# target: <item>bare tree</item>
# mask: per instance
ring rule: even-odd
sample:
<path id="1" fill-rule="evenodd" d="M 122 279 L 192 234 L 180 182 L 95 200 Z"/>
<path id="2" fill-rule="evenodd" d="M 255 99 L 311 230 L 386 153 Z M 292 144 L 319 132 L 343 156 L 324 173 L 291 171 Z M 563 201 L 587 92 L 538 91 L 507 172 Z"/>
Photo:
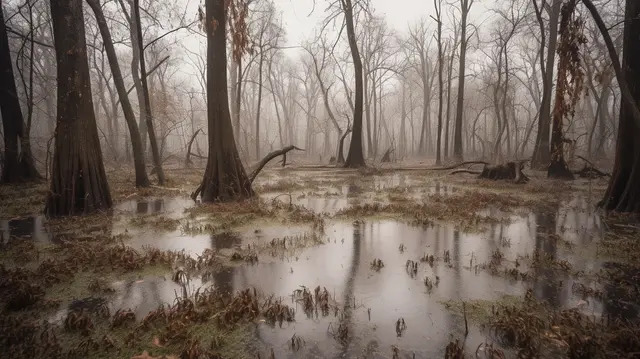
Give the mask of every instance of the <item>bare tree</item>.
<path id="1" fill-rule="evenodd" d="M 91 93 L 91 89 L 82 6 L 82 0 L 51 0 L 51 9 L 57 62 L 58 100 L 57 124 L 50 192 L 48 196 L 45 211 L 49 216 L 76 215 L 109 208 L 113 205 L 102 160 Z"/>
<path id="2" fill-rule="evenodd" d="M 460 7 L 459 9 L 461 14 L 460 27 L 460 44 L 459 59 L 458 82 L 458 87 L 456 111 L 454 135 L 453 154 L 455 159 L 459 162 L 463 160 L 462 130 L 463 124 L 464 96 L 465 86 L 466 62 L 466 54 L 469 42 L 474 33 L 467 35 L 468 15 L 475 0 L 460 0 Z"/>
<path id="3" fill-rule="evenodd" d="M 354 115 L 353 126 L 349 151 L 345 163 L 345 167 L 355 168 L 366 166 L 362 145 L 362 125 L 363 103 L 363 73 L 362 62 L 360 56 L 355 32 L 354 19 L 354 7 L 351 0 L 339 0 L 345 18 L 348 40 L 354 66 L 355 88 Z"/>
<path id="4" fill-rule="evenodd" d="M 29 143 L 29 134 L 33 102 L 33 54 L 34 50 L 33 43 L 33 22 L 30 23 L 31 30 L 30 69 L 29 80 L 31 84 L 29 88 L 30 94 L 28 104 L 28 122 L 26 129 L 19 101 L 13 71 L 6 26 L 2 9 L 2 1 L 0 0 L 0 94 L 0 108 L 2 116 L 5 151 L 4 165 L 2 171 L 1 182 L 16 182 L 32 180 L 40 178 L 34 162 Z M 31 1 L 28 0 L 29 11 L 31 15 Z"/>
<path id="5" fill-rule="evenodd" d="M 146 69 L 142 32 L 140 21 L 140 11 L 139 0 L 133 0 L 133 18 L 135 18 L 135 23 L 137 35 L 137 43 L 134 43 L 133 46 L 138 46 L 140 65 L 140 71 L 143 75 L 141 79 L 145 113 L 146 125 L 154 163 L 154 170 L 158 178 L 159 185 L 164 185 L 165 181 L 164 173 L 162 167 L 162 163 L 154 129 L 150 97 L 147 80 Z"/>
<path id="6" fill-rule="evenodd" d="M 436 31 L 438 51 L 438 104 L 438 118 L 437 133 L 436 156 L 436 165 L 440 165 L 442 162 L 442 156 L 441 152 L 442 148 L 441 144 L 442 140 L 443 105 L 443 88 L 444 90 L 443 77 L 444 54 L 442 39 L 442 0 L 434 0 L 435 13 L 436 17 L 431 17 L 437 22 L 437 31 Z"/>
<path id="7" fill-rule="evenodd" d="M 540 6 L 538 6 L 537 0 L 532 0 L 541 31 L 540 64 L 543 81 L 543 95 L 539 115 L 537 136 L 531 163 L 532 167 L 539 168 L 544 168 L 550 163 L 550 147 L 549 143 L 551 118 L 551 101 L 553 86 L 555 55 L 557 43 L 558 27 L 561 6 L 563 0 L 552 0 L 552 4 L 547 4 L 546 0 L 542 0 Z M 548 40 L 548 47 L 546 59 L 546 65 L 544 53 L 546 39 L 545 35 L 546 31 L 542 14 L 543 9 L 549 9 Z"/>
<path id="8" fill-rule="evenodd" d="M 147 176 L 145 165 L 144 152 L 139 130 L 136 121 L 132 106 L 129 100 L 113 43 L 110 32 L 100 5 L 99 0 L 85 0 L 93 10 L 99 28 L 102 35 L 104 47 L 110 64 L 114 84 L 117 90 L 118 95 L 129 131 L 133 155 L 136 180 L 136 186 L 141 187 L 149 186 L 149 180 Z"/>
<path id="9" fill-rule="evenodd" d="M 202 192 L 202 200 L 206 202 L 219 201 L 226 201 L 250 197 L 254 194 L 250 181 L 239 157 L 234 137 L 229 108 L 227 78 L 227 43 L 225 27 L 228 22 L 228 13 L 233 13 L 231 20 L 234 26 L 231 31 L 237 31 L 241 33 L 246 30 L 241 26 L 246 15 L 246 4 L 241 3 L 237 5 L 232 2 L 228 6 L 235 6 L 234 11 L 226 10 L 226 2 L 222 0 L 206 0 L 206 14 L 205 29 L 207 37 L 207 97 L 209 149 L 208 159 L 202 183 L 192 197 Z M 247 45 L 246 41 L 238 41 L 234 46 L 234 55 L 237 59 L 243 47 Z"/>

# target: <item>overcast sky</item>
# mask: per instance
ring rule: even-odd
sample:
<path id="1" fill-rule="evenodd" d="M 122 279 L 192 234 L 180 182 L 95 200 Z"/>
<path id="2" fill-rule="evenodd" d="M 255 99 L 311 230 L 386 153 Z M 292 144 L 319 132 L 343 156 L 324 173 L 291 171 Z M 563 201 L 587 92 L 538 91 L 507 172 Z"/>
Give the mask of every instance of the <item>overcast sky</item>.
<path id="1" fill-rule="evenodd" d="M 312 13 L 313 5 L 313 0 L 274 0 L 278 10 L 282 12 L 284 25 L 287 32 L 287 44 L 291 46 L 298 45 L 306 38 L 311 36 L 317 24 L 327 16 L 326 9 L 328 0 L 316 0 L 315 9 Z M 433 0 L 370 0 L 371 5 L 375 10 L 375 14 L 385 17 L 389 27 L 399 32 L 405 32 L 409 24 L 414 24 L 422 18 L 429 19 L 430 15 L 434 15 L 433 6 Z M 469 20 L 476 23 L 486 17 L 485 12 L 486 6 L 495 2 L 495 0 L 475 0 Z M 447 5 L 445 0 L 443 4 L 443 12 Z"/>

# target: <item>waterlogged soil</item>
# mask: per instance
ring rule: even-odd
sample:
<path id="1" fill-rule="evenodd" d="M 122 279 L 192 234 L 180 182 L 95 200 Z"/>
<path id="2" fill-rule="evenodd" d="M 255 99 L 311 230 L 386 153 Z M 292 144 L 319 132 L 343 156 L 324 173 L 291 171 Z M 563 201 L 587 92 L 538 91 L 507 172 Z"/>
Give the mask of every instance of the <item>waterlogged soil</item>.
<path id="1" fill-rule="evenodd" d="M 634 219 L 624 218 L 611 225 L 594 206 L 607 183 L 602 180 L 580 180 L 570 183 L 549 181 L 534 173 L 530 184 L 520 185 L 414 171 L 379 171 L 367 174 L 358 171 L 269 169 L 255 183 L 259 198 L 243 204 L 210 206 L 193 202 L 177 182 L 176 191 L 162 191 L 145 196 L 125 194 L 111 212 L 71 230 L 72 225 L 50 222 L 41 216 L 9 217 L 0 220 L 0 234 L 6 253 L 0 258 L 5 268 L 37 267 L 40 257 L 18 260 L 9 256 L 22 248 L 25 239 L 38 243 L 32 246 L 43 257 L 60 246 L 92 236 L 137 253 L 174 253 L 168 261 L 147 260 L 133 269 L 111 268 L 104 275 L 89 272 L 88 278 L 70 280 L 57 289 L 57 301 L 45 308 L 35 305 L 15 311 L 3 310 L 3 320 L 24 315 L 68 329 L 71 312 L 94 305 L 106 307 L 111 314 L 128 309 L 137 322 L 145 323 L 149 314 L 189 299 L 198 304 L 203 292 L 239 293 L 249 288 L 260 303 L 280 303 L 294 310 L 288 318 L 273 321 L 267 311 L 230 325 L 219 320 L 195 324 L 184 339 L 173 342 L 156 333 L 133 342 L 125 332 L 95 328 L 94 338 L 106 332 L 116 344 L 112 352 L 98 345 L 84 353 L 84 357 L 127 357 L 147 351 L 152 355 L 184 355 L 195 347 L 224 357 L 271 356 L 278 358 L 368 357 L 373 358 L 403 357 L 436 358 L 461 350 L 470 355 L 480 350 L 513 358 L 526 345 L 506 334 L 509 325 L 491 326 L 504 308 L 522 308 L 523 303 L 538 303 L 540 311 L 574 312 L 589 318 L 636 320 L 639 306 L 636 298 L 638 273 L 615 248 L 639 249 L 628 240 L 638 234 Z M 553 355 L 568 356 L 573 345 L 561 337 L 551 344 L 540 331 L 539 347 L 554 346 Z M 99 275 L 105 291 L 86 291 L 87 282 L 95 282 Z M 68 345 L 87 342 L 81 340 L 61 329 Z M 17 345 L 4 337 L 1 345 Z M 606 274 L 614 268 L 616 276 Z"/>

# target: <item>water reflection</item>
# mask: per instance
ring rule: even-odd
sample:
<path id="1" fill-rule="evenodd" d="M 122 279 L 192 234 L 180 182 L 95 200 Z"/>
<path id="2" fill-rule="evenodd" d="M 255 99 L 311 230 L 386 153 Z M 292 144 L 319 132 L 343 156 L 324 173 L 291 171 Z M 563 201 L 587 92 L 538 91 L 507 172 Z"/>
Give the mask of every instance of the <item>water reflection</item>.
<path id="1" fill-rule="evenodd" d="M 47 231 L 44 226 L 45 217 L 40 215 L 30 217 L 6 220 L 0 220 L 0 243 L 6 244 L 12 238 L 21 238 L 30 237 L 36 241 L 46 242 L 51 240 L 52 236 Z"/>
<path id="2" fill-rule="evenodd" d="M 337 314 L 309 318 L 297 307 L 295 323 L 286 323 L 282 328 L 259 324 L 257 334 L 268 347 L 273 347 L 277 357 L 307 357 L 311 356 L 348 357 L 368 353 L 371 357 L 390 356 L 390 347 L 395 344 L 405 354 L 423 358 L 440 357 L 452 333 L 462 333 L 463 324 L 460 317 L 444 309 L 442 302 L 478 299 L 495 300 L 505 295 L 522 295 L 531 288 L 536 296 L 559 308 L 574 307 L 579 300 L 571 291 L 573 281 L 568 275 L 545 266 L 521 267 L 522 271 L 530 270 L 535 280 L 517 281 L 502 275 L 493 275 L 485 270 L 473 270 L 477 264 L 488 263 L 496 251 L 500 251 L 509 265 L 537 251 L 553 261 L 566 260 L 574 264 L 573 271 L 595 269 L 600 263 L 580 260 L 577 255 L 563 240 L 578 245 L 597 239 L 600 228 L 599 218 L 579 198 L 566 205 L 550 210 L 532 212 L 523 216 L 511 216 L 511 223 L 494 223 L 484 233 L 464 233 L 447 224 L 418 227 L 392 221 L 329 222 L 326 228 L 326 244 L 309 248 L 293 256 L 271 261 L 262 260 L 256 265 L 227 268 L 207 278 L 207 283 L 192 278 L 191 290 L 200 285 L 213 285 L 221 290 L 231 292 L 253 287 L 268 295 L 274 294 L 297 306 L 289 297 L 299 287 L 326 287 L 338 306 Z M 196 255 L 206 248 L 226 250 L 304 232 L 307 228 L 257 226 L 239 231 L 213 235 L 191 236 L 180 233 L 138 234 L 129 243 L 134 246 L 154 246 L 163 249 L 184 249 Z M 171 303 L 181 291 L 180 286 L 161 277 L 117 284 L 118 294 L 111 303 L 112 307 L 133 308 L 140 317 L 161 303 Z M 637 314 L 637 308 L 612 302 L 604 305 L 592 299 L 587 309 L 594 313 Z M 407 260 L 418 261 L 426 253 L 440 258 L 433 267 L 421 262 L 416 277 L 408 275 L 405 265 Z M 465 345 L 471 353 L 485 338 L 478 328 L 472 327 Z M 287 345 L 294 333 L 307 343 L 302 351 L 293 354 Z M 400 317 L 406 320 L 408 328 L 401 337 L 396 336 L 395 323 Z M 383 260 L 386 266 L 377 273 L 368 264 L 377 258 Z M 432 290 L 427 290 L 423 280 L 428 277 L 439 282 Z M 348 335 L 339 340 L 335 335 L 338 328 L 345 328 Z M 449 191 L 436 184 L 436 191 Z M 614 288 L 603 288 L 614 295 Z"/>
<path id="3" fill-rule="evenodd" d="M 194 204 L 193 200 L 187 197 L 171 197 L 167 198 L 163 197 L 153 198 L 133 199 L 118 203 L 114 207 L 114 212 L 122 214 L 136 214 L 140 215 L 157 214 L 161 213 L 170 216 L 177 216 L 182 215 L 185 209 L 193 206 Z"/>

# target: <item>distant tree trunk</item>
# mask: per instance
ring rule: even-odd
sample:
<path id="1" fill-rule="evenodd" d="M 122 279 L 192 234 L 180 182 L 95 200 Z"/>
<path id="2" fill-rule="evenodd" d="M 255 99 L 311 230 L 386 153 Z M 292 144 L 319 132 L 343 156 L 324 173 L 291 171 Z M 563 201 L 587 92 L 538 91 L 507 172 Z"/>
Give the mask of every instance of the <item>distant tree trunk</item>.
<path id="1" fill-rule="evenodd" d="M 200 190 L 203 202 L 227 201 L 250 197 L 254 195 L 250 181 L 241 162 L 234 138 L 228 99 L 227 74 L 227 52 L 225 28 L 224 24 L 227 24 L 227 12 L 225 8 L 225 0 L 206 0 L 207 64 L 207 102 L 209 147 L 208 160 Z"/>
<path id="2" fill-rule="evenodd" d="M 619 68 L 619 61 L 611 40 L 604 25 L 591 1 L 583 0 L 596 20 L 603 35 L 616 70 L 616 76 L 620 85 L 623 96 L 620 107 L 620 113 L 618 131 L 618 138 L 614 168 L 607 191 L 601 204 L 605 209 L 623 212 L 640 212 L 640 160 L 640 113 L 638 109 L 640 105 L 640 44 L 637 37 L 640 32 L 640 2 L 633 0 L 626 0 L 624 31 L 622 69 Z"/>
<path id="3" fill-rule="evenodd" d="M 364 101 L 364 113 L 366 125 L 367 141 L 367 151 L 368 157 L 373 157 L 372 127 L 371 126 L 371 96 L 369 86 L 369 80 L 368 69 L 365 68 L 367 75 L 363 76 L 363 87 L 364 95 L 363 93 Z"/>
<path id="4" fill-rule="evenodd" d="M 140 61 L 140 48 L 136 45 L 144 40 L 138 38 L 137 28 L 139 19 L 134 15 L 135 11 L 131 2 L 131 0 L 129 0 L 129 4 L 131 4 L 131 11 L 128 13 L 123 0 L 118 0 L 121 6 L 124 15 L 129 25 L 129 30 L 132 46 L 131 71 L 133 81 L 138 101 L 139 117 L 139 129 L 143 154 L 146 153 L 147 147 L 147 121 L 146 117 L 147 111 L 145 106 L 144 93 L 142 86 L 139 69 Z M 142 76 L 146 76 L 143 72 Z"/>
<path id="5" fill-rule="evenodd" d="M 436 153 L 436 165 L 441 165 L 442 162 L 441 155 L 442 127 L 443 115 L 443 61 L 442 37 L 442 23 L 440 15 L 441 13 L 441 0 L 434 0 L 434 4 L 436 12 L 437 29 L 438 57 L 438 84 L 439 88 L 438 101 L 438 119 Z"/>
<path id="6" fill-rule="evenodd" d="M 463 162 L 463 156 L 462 131 L 463 121 L 464 99 L 465 80 L 466 60 L 467 45 L 469 40 L 466 33 L 467 21 L 467 17 L 474 0 L 460 0 L 461 12 L 461 36 L 458 80 L 458 88 L 454 136 L 454 159 L 458 162 Z"/>
<path id="7" fill-rule="evenodd" d="M 2 0 L 0 0 L 0 109 L 2 116 L 5 151 L 4 166 L 2 170 L 1 182 L 18 182 L 32 180 L 41 178 L 35 167 L 29 144 L 28 135 L 28 130 L 25 130 L 24 121 L 18 97 L 13 71 L 7 34 L 2 9 Z"/>
<path id="8" fill-rule="evenodd" d="M 550 147 L 549 142 L 551 118 L 551 100 L 553 87 L 555 56 L 557 41 L 559 17 L 562 0 L 553 0 L 550 8 L 549 25 L 549 42 L 547 54 L 546 65 L 543 72 L 543 96 L 539 113 L 538 130 L 531 165 L 534 168 L 546 168 L 550 161 Z M 540 14 L 539 19 L 541 30 L 544 34 L 544 28 L 541 15 Z M 541 44 L 541 54 L 544 54 L 544 43 Z M 544 56 L 541 56 L 540 60 L 542 66 Z M 539 9 L 540 13 L 545 9 Z"/>
<path id="9" fill-rule="evenodd" d="M 122 74 L 118 62 L 118 60 L 108 26 L 100 5 L 99 0 L 85 0 L 93 11 L 103 39 L 103 43 L 105 48 L 113 77 L 113 81 L 117 91 L 125 118 L 129 131 L 133 153 L 136 181 L 136 187 L 148 187 L 150 184 L 146 171 L 143 146 L 133 109 L 128 97 Z"/>
<path id="10" fill-rule="evenodd" d="M 57 63 L 58 111 L 52 174 L 50 192 L 48 196 L 45 211 L 49 216 L 77 215 L 110 208 L 112 203 L 103 163 L 91 94 L 91 84 L 88 63 L 82 6 L 82 0 L 51 0 L 50 4 Z"/>
<path id="11" fill-rule="evenodd" d="M 263 73 L 264 53 L 264 49 L 260 48 L 260 54 L 258 72 L 258 78 L 259 76 L 258 85 L 257 110 L 256 111 L 256 137 L 255 150 L 256 158 L 259 159 L 260 157 L 260 119 L 261 109 L 263 82 L 263 76 L 262 71 Z M 260 44 L 262 44 L 262 39 L 260 39 Z"/>
<path id="12" fill-rule="evenodd" d="M 146 70 L 146 66 L 144 54 L 140 16 L 139 0 L 133 0 L 134 14 L 135 22 L 137 29 L 137 37 L 138 42 L 132 46 L 138 46 L 139 51 L 141 79 L 144 101 L 146 123 L 154 164 L 156 174 L 160 185 L 164 185 L 165 181 L 164 173 L 162 167 L 162 162 L 155 134 L 152 115 L 151 111 L 150 96 L 147 81 Z"/>
<path id="13" fill-rule="evenodd" d="M 345 14 L 345 18 L 348 37 L 352 58 L 354 64 L 355 84 L 355 98 L 354 119 L 350 146 L 347 158 L 345 163 L 345 167 L 354 168 L 366 166 L 363 153 L 362 144 L 362 125 L 363 103 L 363 77 L 362 62 L 357 45 L 357 41 L 354 24 L 353 7 L 351 0 L 340 0 Z"/>
<path id="14" fill-rule="evenodd" d="M 406 156 L 407 148 L 406 141 L 407 143 L 406 134 L 406 120 L 407 116 L 406 105 L 406 85 L 405 80 L 402 80 L 401 85 L 402 86 L 401 93 L 401 118 L 399 140 L 399 145 L 398 143 L 399 151 L 399 155 L 402 157 Z"/>

